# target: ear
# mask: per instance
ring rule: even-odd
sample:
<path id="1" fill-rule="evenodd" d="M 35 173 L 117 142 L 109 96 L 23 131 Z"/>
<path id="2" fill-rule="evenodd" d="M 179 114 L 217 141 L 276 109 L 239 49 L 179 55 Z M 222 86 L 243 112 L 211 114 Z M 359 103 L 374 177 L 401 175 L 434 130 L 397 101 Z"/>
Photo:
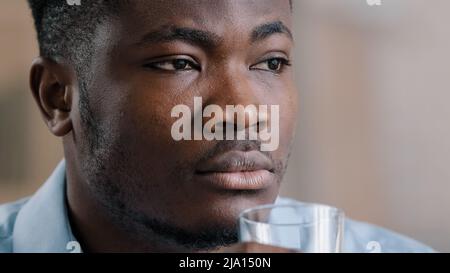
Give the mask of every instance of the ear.
<path id="1" fill-rule="evenodd" d="M 30 86 L 33 96 L 48 127 L 53 134 L 57 136 L 64 136 L 72 130 L 72 124 L 71 113 L 74 89 L 76 85 L 76 75 L 72 67 L 66 64 L 56 62 L 47 58 L 39 57 L 33 61 L 30 72 Z"/>

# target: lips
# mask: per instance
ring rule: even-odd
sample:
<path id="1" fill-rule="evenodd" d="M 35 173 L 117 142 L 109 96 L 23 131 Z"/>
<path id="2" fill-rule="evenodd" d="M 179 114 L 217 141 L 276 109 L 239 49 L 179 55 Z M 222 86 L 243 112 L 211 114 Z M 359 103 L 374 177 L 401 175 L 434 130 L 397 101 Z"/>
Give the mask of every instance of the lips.
<path id="1" fill-rule="evenodd" d="M 272 161 L 265 155 L 258 151 L 249 151 L 245 152 L 236 150 L 224 153 L 200 163 L 197 168 L 196 175 L 198 181 L 216 189 L 225 190 L 261 190 L 267 188 L 275 182 L 275 176 L 273 172 L 274 168 Z"/>

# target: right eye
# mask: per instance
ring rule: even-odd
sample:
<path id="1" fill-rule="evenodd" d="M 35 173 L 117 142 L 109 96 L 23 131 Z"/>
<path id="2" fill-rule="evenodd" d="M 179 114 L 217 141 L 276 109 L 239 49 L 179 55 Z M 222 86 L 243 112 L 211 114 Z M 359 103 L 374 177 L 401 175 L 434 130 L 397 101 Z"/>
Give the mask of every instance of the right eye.
<path id="1" fill-rule="evenodd" d="M 180 58 L 176 58 L 174 59 L 173 59 L 158 61 L 146 64 L 145 67 L 147 67 L 158 70 L 169 71 L 180 71 L 199 70 L 199 65 L 194 62 L 194 61 L 186 59 Z"/>

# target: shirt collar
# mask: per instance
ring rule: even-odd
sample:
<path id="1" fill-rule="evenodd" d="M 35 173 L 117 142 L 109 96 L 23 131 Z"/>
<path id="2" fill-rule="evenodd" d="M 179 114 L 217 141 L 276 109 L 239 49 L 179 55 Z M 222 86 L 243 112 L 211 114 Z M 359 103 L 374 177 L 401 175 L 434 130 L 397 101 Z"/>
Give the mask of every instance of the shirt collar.
<path id="1" fill-rule="evenodd" d="M 45 183 L 26 203 L 19 212 L 17 217 L 13 232 L 13 252 L 66 252 L 70 251 L 66 247 L 69 242 L 76 240 L 72 233 L 68 217 L 65 190 L 66 186 L 65 171 L 65 162 L 63 159 Z"/>

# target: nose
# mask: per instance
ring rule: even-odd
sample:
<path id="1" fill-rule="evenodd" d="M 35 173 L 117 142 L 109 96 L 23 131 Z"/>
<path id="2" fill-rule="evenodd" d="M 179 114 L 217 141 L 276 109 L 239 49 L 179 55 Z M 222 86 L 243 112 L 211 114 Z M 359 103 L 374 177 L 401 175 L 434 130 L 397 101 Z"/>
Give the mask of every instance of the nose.
<path id="1" fill-rule="evenodd" d="M 255 133 L 268 123 L 268 117 L 267 113 L 259 114 L 259 108 L 262 103 L 262 97 L 264 94 L 265 90 L 261 90 L 259 86 L 250 78 L 249 71 L 234 69 L 230 69 L 226 72 L 222 72 L 211 85 L 212 89 L 207 103 L 221 106 L 224 111 L 223 119 L 215 125 L 216 130 L 226 129 L 227 139 L 233 134 L 237 133 L 237 138 L 246 136 L 246 131 Z"/>

